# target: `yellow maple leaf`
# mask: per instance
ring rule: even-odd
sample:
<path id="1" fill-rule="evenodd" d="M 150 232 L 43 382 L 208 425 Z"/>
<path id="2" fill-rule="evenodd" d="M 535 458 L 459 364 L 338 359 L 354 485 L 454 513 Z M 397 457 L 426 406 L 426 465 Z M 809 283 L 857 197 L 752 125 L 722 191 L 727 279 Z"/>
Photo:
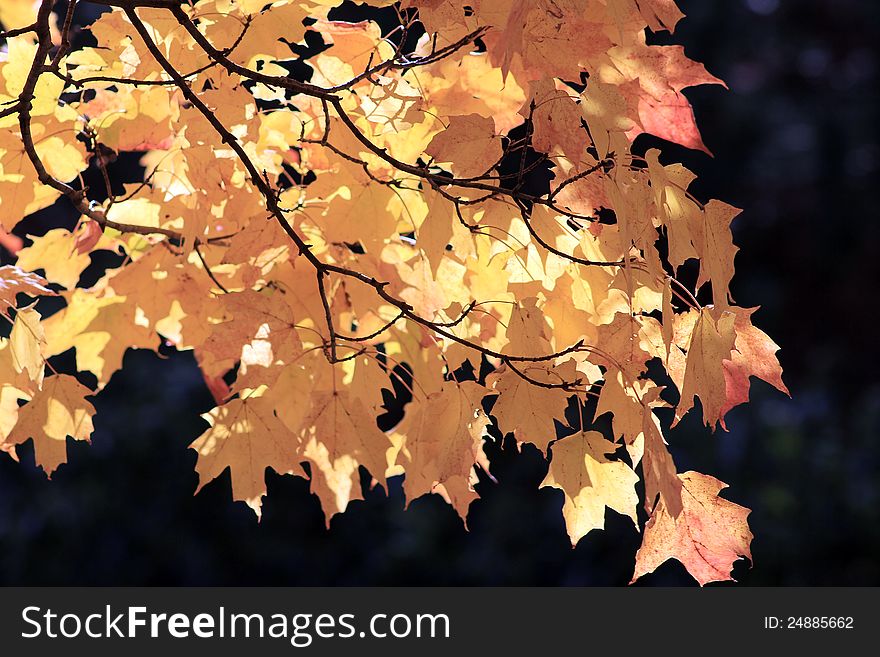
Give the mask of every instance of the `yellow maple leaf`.
<path id="1" fill-rule="evenodd" d="M 67 461 L 66 438 L 70 437 L 76 440 L 89 440 L 93 429 L 92 418 L 95 412 L 94 406 L 85 398 L 93 392 L 78 382 L 75 377 L 64 374 L 49 376 L 44 382 L 41 390 L 37 391 L 31 400 L 20 409 L 17 422 L 6 438 L 5 444 L 9 446 L 20 444 L 30 438 L 34 440 L 35 461 L 50 476 L 59 465 Z"/>
<path id="2" fill-rule="evenodd" d="M 48 280 L 70 289 L 75 287 L 83 270 L 89 265 L 90 259 L 87 254 L 79 252 L 76 248 L 76 236 L 68 230 L 60 228 L 51 230 L 42 236 L 37 237 L 28 235 L 33 241 L 32 245 L 21 250 L 18 255 L 18 266 L 26 270 L 43 269 Z"/>
<path id="3" fill-rule="evenodd" d="M 433 393 L 423 401 L 413 401 L 407 409 L 406 418 L 398 429 L 405 439 L 397 462 L 406 468 L 404 487 L 408 502 L 421 495 L 437 491 L 438 486 L 452 483 L 453 491 L 457 490 L 459 482 L 468 482 L 475 463 L 487 466 L 487 461 L 482 449 L 483 435 L 489 422 L 482 410 L 480 402 L 487 390 L 474 382 L 453 383 L 448 381 L 439 392 Z M 464 519 L 470 501 L 476 497 L 471 486 L 467 486 L 469 496 L 456 495 L 454 507 Z"/>
<path id="4" fill-rule="evenodd" d="M 699 396 L 702 405 L 704 422 L 712 428 L 720 418 L 727 400 L 723 361 L 730 360 L 736 337 L 734 326 L 736 317 L 732 312 L 726 311 L 715 312 L 705 307 L 700 313 L 693 330 L 687 349 L 687 359 L 681 389 L 681 399 L 675 413 L 676 424 L 693 405 L 694 395 Z"/>
<path id="5" fill-rule="evenodd" d="M 532 443 L 544 452 L 556 436 L 555 419 L 563 416 L 568 398 L 571 394 L 557 387 L 543 387 L 539 384 L 557 385 L 563 382 L 577 380 L 573 361 L 567 361 L 564 368 L 537 364 L 522 367 L 523 373 L 539 385 L 525 379 L 508 366 L 499 368 L 487 378 L 487 385 L 499 394 L 491 412 L 503 432 L 512 432 L 518 441 Z"/>
<path id="6" fill-rule="evenodd" d="M 608 458 L 616 449 L 616 445 L 606 440 L 599 432 L 586 431 L 557 441 L 551 446 L 552 457 L 548 474 L 540 486 L 560 488 L 564 493 L 563 514 L 569 536 L 573 546 L 591 530 L 604 528 L 605 506 L 630 517 L 637 526 L 636 508 L 639 502 L 635 487 L 638 477 L 626 463 Z"/>
<path id="7" fill-rule="evenodd" d="M 306 476 L 299 463 L 302 458 L 302 449 L 299 438 L 287 429 L 275 415 L 271 402 L 261 397 L 253 397 L 245 399 L 234 399 L 202 416 L 211 426 L 190 445 L 199 453 L 196 469 L 199 474 L 199 488 L 218 476 L 229 466 L 234 499 L 244 501 L 259 514 L 262 503 L 262 495 L 266 492 L 265 471 L 268 466 L 280 474 L 291 473 Z"/>
<path id="8" fill-rule="evenodd" d="M 11 330 L 9 344 L 13 365 L 17 372 L 27 372 L 28 376 L 39 386 L 43 379 L 45 364 L 44 346 L 46 342 L 40 314 L 31 307 L 18 310 Z"/>
<path id="9" fill-rule="evenodd" d="M 453 173 L 464 178 L 484 175 L 501 158 L 502 152 L 501 140 L 495 133 L 494 123 L 491 119 L 475 114 L 450 117 L 448 126 L 434 137 L 426 149 L 426 153 L 431 156 L 440 164 L 451 164 Z"/>
<path id="10" fill-rule="evenodd" d="M 303 425 L 313 427 L 315 439 L 327 448 L 329 460 L 334 461 L 345 455 L 349 455 L 369 470 L 372 476 L 384 484 L 387 467 L 387 452 L 391 445 L 389 438 L 376 426 L 375 416 L 371 414 L 361 400 L 346 390 L 317 391 L 312 398 L 312 409 Z"/>
<path id="11" fill-rule="evenodd" d="M 705 205 L 704 222 L 695 229 L 695 242 L 700 259 L 700 272 L 697 283 L 698 286 L 708 281 L 712 282 L 714 304 L 722 308 L 729 304 L 729 284 L 734 272 L 733 261 L 738 248 L 733 244 L 730 223 L 741 211 L 734 207 L 714 199 Z"/>

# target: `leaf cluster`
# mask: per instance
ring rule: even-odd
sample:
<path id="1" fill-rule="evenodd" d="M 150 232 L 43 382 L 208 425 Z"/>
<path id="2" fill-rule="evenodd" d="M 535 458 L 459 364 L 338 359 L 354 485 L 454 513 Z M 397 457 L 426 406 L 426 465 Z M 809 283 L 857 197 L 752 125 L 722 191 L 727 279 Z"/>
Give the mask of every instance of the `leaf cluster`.
<path id="1" fill-rule="evenodd" d="M 216 400 L 205 433 L 193 443 L 202 485 L 229 467 L 234 495 L 260 512 L 266 467 L 308 478 L 329 519 L 360 494 L 359 468 L 366 468 L 377 484 L 404 472 L 406 498 L 441 494 L 465 519 L 479 471 L 491 472 L 483 447 L 489 424 L 541 449 L 551 461 L 544 485 L 559 488 L 571 543 L 603 525 L 606 506 L 638 522 L 636 483 L 642 478 L 648 520 L 636 561 L 635 578 L 677 557 L 701 583 L 728 578 L 734 560 L 750 554 L 746 510 L 717 496 L 724 484 L 706 474 L 677 472 L 658 414 L 679 393 L 673 412 L 675 424 L 700 400 L 704 422 L 714 429 L 732 406 L 747 401 L 751 375 L 784 390 L 774 342 L 750 322 L 753 310 L 735 306 L 729 292 L 735 252 L 730 225 L 739 210 L 717 200 L 701 202 L 688 190 L 695 175 L 654 149 L 638 156 L 631 145 L 642 132 L 705 151 L 684 87 L 722 83 L 677 47 L 647 45 L 646 31 L 673 30 L 682 16 L 672 0 L 414 0 L 370 2 L 395 14 L 395 27 L 334 21 L 335 0 L 101 0 L 111 8 L 88 27 L 90 40 L 77 39 L 75 13 L 91 0 L 71 0 L 63 17 L 46 1 L 3 4 L 5 56 L 0 64 L 0 208 L 4 243 L 17 253 L 17 264 L 0 269 L 0 308 L 13 329 L 0 345 L 0 448 L 9 451 L 31 437 L 47 475 L 64 462 L 66 437 L 88 441 L 94 409 L 87 398 L 105 386 L 129 348 L 156 349 L 158 340 L 192 351 Z M 22 219 L 57 202 L 73 204 L 78 222 L 34 237 L 24 249 L 9 234 Z M 603 436 L 587 417 L 559 440 L 556 426 L 572 402 L 583 408 L 592 397 L 596 417 L 611 414 L 611 432 Z M 389 390 L 407 388 L 404 419 L 388 432 L 376 427 Z M 114 180 L 114 163 L 121 153 L 140 153 L 143 179 L 123 186 Z M 80 286 L 80 276 L 100 250 L 122 256 L 92 286 Z M 73 348 L 79 372 L 92 374 L 94 387 L 52 369 L 51 359 Z M 18 296 L 61 296 L 64 307 L 46 317 Z M 86 170 L 99 171 L 104 189 L 90 190 L 82 180 Z M 685 264 L 699 268 L 695 285 L 678 279 Z M 551 176 L 544 190 L 532 182 L 541 171 Z"/>

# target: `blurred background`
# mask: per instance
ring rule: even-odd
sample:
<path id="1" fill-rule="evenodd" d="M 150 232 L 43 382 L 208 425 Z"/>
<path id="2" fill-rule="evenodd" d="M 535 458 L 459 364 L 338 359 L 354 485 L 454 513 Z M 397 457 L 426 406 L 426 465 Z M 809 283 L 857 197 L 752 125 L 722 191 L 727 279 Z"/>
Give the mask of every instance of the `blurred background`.
<path id="1" fill-rule="evenodd" d="M 686 15 L 674 36 L 652 35 L 654 43 L 678 43 L 730 86 L 688 89 L 705 142 L 715 158 L 662 144 L 668 158 L 677 158 L 698 174 L 695 190 L 700 198 L 717 197 L 745 209 L 734 223 L 735 242 L 740 246 L 732 292 L 740 306 L 762 306 L 754 321 L 783 347 L 779 354 L 792 399 L 753 379 L 751 403 L 730 411 L 727 433 L 710 434 L 694 412 L 668 436 L 677 467 L 711 473 L 731 485 L 723 495 L 751 509 L 754 565 L 739 561 L 733 575 L 744 585 L 880 585 L 880 388 L 874 307 L 880 275 L 878 204 L 878 50 L 880 3 L 861 0 L 731 0 L 724 2 L 678 1 Z M 69 463 L 60 467 L 50 483 L 34 465 L 31 443 L 20 448 L 21 465 L 0 453 L 0 584 L 230 585 L 623 585 L 629 581 L 640 539 L 629 520 L 608 510 L 605 532 L 593 531 L 572 550 L 562 522 L 560 490 L 537 490 L 547 468 L 536 450 L 496 439 L 487 449 L 498 484 L 482 481 L 465 527 L 437 495 L 417 499 L 405 512 L 399 478 L 354 503 L 326 527 L 319 505 L 303 479 L 270 474 L 261 523 L 243 503 L 232 503 L 228 474 L 211 483 L 196 495 L 195 452 L 186 448 L 207 426 L 197 415 L 214 405 L 190 353 L 127 353 L 124 367 L 94 401 L 98 412 L 91 446 L 68 441 Z M 29 219 L 16 233 L 40 233 L 71 220 L 60 204 Z M 670 560 L 638 585 L 694 585 L 682 566 Z M 637 149 L 661 144 L 643 135 Z"/>

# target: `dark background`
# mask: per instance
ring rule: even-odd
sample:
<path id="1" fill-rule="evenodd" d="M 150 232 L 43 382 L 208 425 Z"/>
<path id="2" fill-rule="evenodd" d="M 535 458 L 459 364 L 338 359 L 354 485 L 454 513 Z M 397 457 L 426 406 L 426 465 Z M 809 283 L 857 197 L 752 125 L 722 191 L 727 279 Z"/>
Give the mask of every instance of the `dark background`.
<path id="1" fill-rule="evenodd" d="M 728 414 L 729 433 L 708 434 L 695 412 L 668 436 L 677 466 L 710 473 L 731 484 L 727 497 L 752 509 L 754 568 L 740 560 L 733 574 L 745 585 L 880 585 L 880 384 L 874 322 L 880 245 L 875 196 L 878 170 L 878 37 L 880 3 L 863 0 L 731 0 L 727 2 L 678 1 L 687 15 L 674 36 L 656 35 L 655 42 L 685 44 L 687 53 L 730 84 L 730 93 L 711 86 L 689 90 L 705 141 L 715 158 L 665 145 L 663 151 L 698 172 L 697 196 L 720 198 L 746 210 L 733 224 L 740 249 L 732 291 L 740 306 L 762 306 L 755 321 L 777 341 L 792 399 L 753 379 L 751 403 Z M 352 584 L 621 585 L 629 581 L 639 537 L 628 520 L 608 510 L 605 532 L 593 531 L 572 550 L 563 526 L 561 491 L 536 489 L 547 469 L 536 450 L 528 446 L 519 454 L 509 440 L 487 447 L 498 483 L 482 482 L 465 529 L 455 513 L 434 495 L 415 500 L 405 512 L 399 478 L 354 503 L 326 529 L 323 516 L 304 479 L 270 474 L 261 523 L 243 503 L 232 503 L 228 474 L 196 494 L 195 453 L 186 446 L 206 428 L 197 415 L 214 405 L 190 353 L 148 353 L 128 352 L 124 367 L 94 401 L 98 412 L 91 446 L 69 441 L 70 463 L 59 468 L 50 483 L 34 465 L 30 442 L 19 449 L 21 465 L 0 453 L 0 584 L 278 584 Z M 681 564 L 670 560 L 641 585 L 693 585 Z M 38 233 L 68 219 L 55 207 L 26 222 L 20 232 Z M 639 137 L 639 149 L 660 143 Z"/>

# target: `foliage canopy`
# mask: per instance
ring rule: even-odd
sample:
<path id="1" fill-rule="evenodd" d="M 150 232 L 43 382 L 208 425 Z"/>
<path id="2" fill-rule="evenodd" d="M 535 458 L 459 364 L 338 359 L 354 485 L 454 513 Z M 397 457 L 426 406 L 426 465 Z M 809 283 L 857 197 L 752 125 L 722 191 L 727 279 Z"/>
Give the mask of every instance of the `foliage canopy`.
<path id="1" fill-rule="evenodd" d="M 750 321 L 754 310 L 735 306 L 729 292 L 735 252 L 730 225 L 739 210 L 717 200 L 701 202 L 688 189 L 695 175 L 652 148 L 639 155 L 632 142 L 642 132 L 705 151 L 684 87 L 722 83 L 676 46 L 647 45 L 646 31 L 673 31 L 682 15 L 672 0 L 418 0 L 369 2 L 383 21 L 334 21 L 337 0 L 100 0 L 111 7 L 81 34 L 74 29 L 77 0 L 59 17 L 50 1 L 4 0 L 0 14 L 6 46 L 0 69 L 0 207 L 4 245 L 17 254 L 16 264 L 0 268 L 0 308 L 12 327 L 0 346 L 0 447 L 15 456 L 15 446 L 33 438 L 37 461 L 49 475 L 66 459 L 66 439 L 89 440 L 94 409 L 88 398 L 108 383 L 129 348 L 157 349 L 160 341 L 192 351 L 217 402 L 195 447 L 202 485 L 230 467 L 233 494 L 260 512 L 266 468 L 308 477 L 328 519 L 360 495 L 360 466 L 380 485 L 404 472 L 406 498 L 439 493 L 465 518 L 480 471 L 491 478 L 483 446 L 489 424 L 543 451 L 551 463 L 543 485 L 562 489 L 564 517 L 572 543 L 604 524 L 606 507 L 631 518 L 638 530 L 640 497 L 647 514 L 634 579 L 676 557 L 700 583 L 729 578 L 733 561 L 749 554 L 748 510 L 718 496 L 725 484 L 706 474 L 677 471 L 663 434 L 663 416 L 676 424 L 700 400 L 703 421 L 714 429 L 747 395 L 754 375 L 785 391 L 774 343 Z M 74 205 L 77 223 L 33 237 L 24 249 L 11 232 L 24 218 L 57 202 Z M 143 180 L 121 186 L 112 178 L 119 153 L 142 152 Z M 375 423 L 394 391 L 406 399 L 403 420 L 386 432 Z M 81 274 L 101 251 L 119 255 L 92 286 L 80 285 Z M 79 376 L 55 372 L 51 358 L 73 349 Z M 47 296 L 63 297 L 63 308 L 44 317 L 31 300 Z M 88 189 L 81 176 L 98 170 L 105 189 Z M 601 433 L 595 419 L 608 414 L 611 428 Z"/>

